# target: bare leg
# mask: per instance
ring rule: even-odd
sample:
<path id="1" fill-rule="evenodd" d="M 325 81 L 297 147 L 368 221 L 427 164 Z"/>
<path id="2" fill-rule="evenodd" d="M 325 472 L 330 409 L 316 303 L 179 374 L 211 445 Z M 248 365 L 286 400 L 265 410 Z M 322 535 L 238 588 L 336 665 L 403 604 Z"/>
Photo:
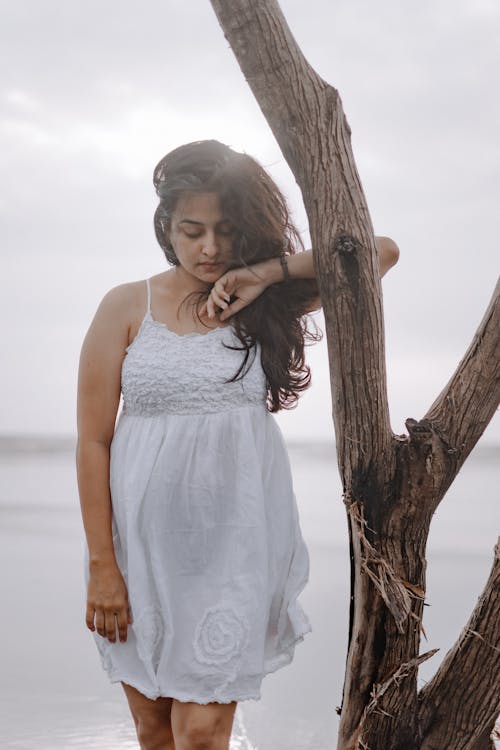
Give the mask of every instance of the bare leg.
<path id="1" fill-rule="evenodd" d="M 176 750 L 171 725 L 171 718 L 172 698 L 166 697 L 160 697 L 155 700 L 149 699 L 133 687 L 125 683 L 121 682 L 127 698 L 134 722 L 141 750 Z"/>
<path id="2" fill-rule="evenodd" d="M 205 705 L 192 702 L 183 702 L 173 699 L 171 714 L 171 723 L 175 744 L 175 750 L 229 750 L 229 745 L 235 712 L 237 705 L 237 701 L 227 704 L 213 702 Z"/>

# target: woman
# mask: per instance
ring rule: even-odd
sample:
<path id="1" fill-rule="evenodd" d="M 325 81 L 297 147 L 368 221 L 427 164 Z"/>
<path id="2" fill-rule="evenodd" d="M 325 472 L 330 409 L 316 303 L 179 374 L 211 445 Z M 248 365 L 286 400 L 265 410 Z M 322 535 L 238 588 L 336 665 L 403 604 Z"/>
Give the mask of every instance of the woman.
<path id="1" fill-rule="evenodd" d="M 262 676 L 292 662 L 295 646 L 312 628 L 297 598 L 310 576 L 308 551 L 302 537 L 288 459 L 282 435 L 271 413 L 294 406 L 311 379 L 303 358 L 305 341 L 319 338 L 307 329 L 306 313 L 320 306 L 310 250 L 296 253 L 300 242 L 279 189 L 257 161 L 214 140 L 183 145 L 163 158 L 154 171 L 154 184 L 160 201 L 153 220 L 157 238 L 172 268 L 146 280 L 119 285 L 104 295 L 82 346 L 79 374 L 77 472 L 86 544 L 85 577 L 87 588 L 86 623 L 94 637 L 110 681 L 120 681 L 127 696 L 141 748 L 227 750 L 237 701 L 260 698 Z M 397 260 L 397 249 L 391 240 L 377 239 L 382 274 Z M 121 392 L 125 403 L 115 427 Z"/>

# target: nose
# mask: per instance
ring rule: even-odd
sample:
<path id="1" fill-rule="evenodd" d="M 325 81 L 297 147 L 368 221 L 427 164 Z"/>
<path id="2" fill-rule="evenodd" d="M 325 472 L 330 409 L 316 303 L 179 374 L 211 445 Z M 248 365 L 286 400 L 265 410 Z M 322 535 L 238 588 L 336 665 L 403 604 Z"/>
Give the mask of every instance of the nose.
<path id="1" fill-rule="evenodd" d="M 211 232 L 208 232 L 204 239 L 202 251 L 203 251 L 203 254 L 211 258 L 215 257 L 218 252 L 217 241 L 216 243 L 215 233 Z"/>

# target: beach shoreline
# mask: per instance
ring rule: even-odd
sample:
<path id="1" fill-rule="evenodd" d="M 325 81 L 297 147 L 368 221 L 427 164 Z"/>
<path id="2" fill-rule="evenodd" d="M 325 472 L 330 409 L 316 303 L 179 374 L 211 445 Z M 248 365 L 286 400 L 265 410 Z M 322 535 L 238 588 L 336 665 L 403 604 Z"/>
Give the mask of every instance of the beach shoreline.
<path id="1" fill-rule="evenodd" d="M 102 671 L 93 640 L 84 623 L 83 533 L 74 467 L 74 445 L 68 442 L 58 448 L 53 439 L 42 449 L 34 443 L 0 452 L 0 558 L 7 575 L 2 584 L 2 596 L 7 616 L 0 624 L 0 631 L 4 648 L 2 701 L 2 747 L 46 750 L 99 746 L 103 750 L 138 746 L 122 686 L 110 684 Z M 296 648 L 293 663 L 264 678 L 261 700 L 239 703 L 231 750 L 320 750 L 333 745 L 338 725 L 336 706 L 340 705 L 347 643 L 349 587 L 349 568 L 346 522 L 332 444 L 304 445 L 289 443 L 289 450 L 302 532 L 310 553 L 310 579 L 299 599 L 312 624 L 312 630 Z M 484 584 L 491 565 L 498 513 L 493 501 L 498 478 L 488 449 L 469 459 L 433 521 L 428 553 L 428 601 L 425 625 L 429 640 L 424 650 L 440 646 L 440 653 L 420 670 L 419 685 L 429 678 L 461 630 Z M 481 491 L 481 514 L 470 513 L 479 487 Z"/>

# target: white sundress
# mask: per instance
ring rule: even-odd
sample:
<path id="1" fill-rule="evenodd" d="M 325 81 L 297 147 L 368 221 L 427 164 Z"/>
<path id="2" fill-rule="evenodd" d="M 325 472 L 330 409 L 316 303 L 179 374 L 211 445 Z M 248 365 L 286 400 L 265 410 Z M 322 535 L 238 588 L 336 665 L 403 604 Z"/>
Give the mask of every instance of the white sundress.
<path id="1" fill-rule="evenodd" d="M 112 643 L 94 631 L 93 635 L 110 682 L 125 681 L 152 700 L 162 696 L 200 703 L 259 700 L 262 677 L 292 662 L 295 646 L 313 629 L 297 598 L 309 579 L 309 555 L 301 533 L 289 461 L 282 433 L 273 415 L 266 410 L 266 378 L 261 365 L 259 343 L 252 364 L 244 378 L 231 383 L 223 382 L 235 374 L 245 353 L 225 348 L 222 343 L 241 346 L 231 325 L 200 333 L 179 335 L 151 317 L 151 285 L 147 279 L 147 310 L 135 339 L 126 349 L 121 372 L 123 403 L 110 448 L 110 488 L 112 503 L 112 532 L 116 559 L 127 586 L 133 624 L 128 626 L 127 641 Z M 88 546 L 84 544 L 85 582 L 88 586 Z"/>

